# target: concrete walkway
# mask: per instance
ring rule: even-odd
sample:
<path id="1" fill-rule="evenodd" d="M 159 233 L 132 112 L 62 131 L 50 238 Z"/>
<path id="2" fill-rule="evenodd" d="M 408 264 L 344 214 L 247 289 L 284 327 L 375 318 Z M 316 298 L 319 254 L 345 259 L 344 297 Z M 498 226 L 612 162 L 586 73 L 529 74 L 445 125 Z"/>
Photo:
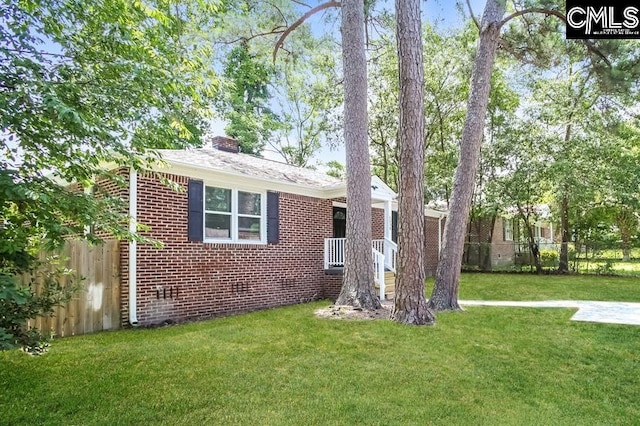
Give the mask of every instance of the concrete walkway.
<path id="1" fill-rule="evenodd" d="M 494 306 L 517 307 L 561 308 L 577 308 L 578 310 L 570 320 L 577 321 L 617 324 L 640 325 L 640 303 L 622 302 L 580 301 L 563 300 L 555 301 L 491 301 L 469 300 L 460 300 L 459 303 L 464 306 Z"/>

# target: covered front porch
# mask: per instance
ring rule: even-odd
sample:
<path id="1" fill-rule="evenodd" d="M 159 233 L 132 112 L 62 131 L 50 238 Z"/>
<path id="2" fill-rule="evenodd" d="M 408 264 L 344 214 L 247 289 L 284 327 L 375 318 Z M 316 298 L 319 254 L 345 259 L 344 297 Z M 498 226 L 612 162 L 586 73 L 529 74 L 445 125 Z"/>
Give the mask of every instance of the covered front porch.
<path id="1" fill-rule="evenodd" d="M 396 193 L 377 177 L 373 175 L 371 184 L 372 192 L 372 209 L 380 209 L 383 213 L 383 219 L 381 224 L 373 221 L 372 230 L 374 234 L 382 234 L 383 238 L 377 238 L 372 240 L 371 252 L 374 270 L 374 281 L 381 300 L 390 297 L 394 291 L 397 250 L 397 245 L 394 241 L 397 212 L 393 212 L 393 200 L 397 197 Z M 340 273 L 344 265 L 344 255 L 346 240 L 346 216 L 348 209 L 348 199 L 346 203 L 334 202 L 333 217 L 333 238 L 325 238 L 324 245 L 324 269 L 329 273 Z"/>

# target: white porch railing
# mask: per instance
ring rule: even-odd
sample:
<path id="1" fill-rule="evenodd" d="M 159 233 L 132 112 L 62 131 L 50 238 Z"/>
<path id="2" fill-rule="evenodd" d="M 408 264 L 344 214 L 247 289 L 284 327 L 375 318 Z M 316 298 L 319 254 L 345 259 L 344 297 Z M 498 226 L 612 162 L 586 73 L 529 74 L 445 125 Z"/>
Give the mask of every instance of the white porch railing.
<path id="1" fill-rule="evenodd" d="M 384 254 L 384 239 L 379 239 L 377 240 L 372 240 L 372 248 Z"/>
<path id="2" fill-rule="evenodd" d="M 385 238 L 384 241 L 384 249 L 383 253 L 385 254 L 385 265 L 387 268 L 395 273 L 396 271 L 396 267 L 397 255 L 398 247 L 396 243 L 389 239 Z"/>
<path id="3" fill-rule="evenodd" d="M 379 294 L 380 300 L 385 300 L 385 256 L 380 252 L 374 248 L 372 248 L 372 253 L 374 269 L 374 282 L 379 285 Z"/>
<path id="4" fill-rule="evenodd" d="M 324 269 L 328 269 L 332 267 L 340 267 L 344 266 L 344 253 L 346 238 L 325 238 L 324 243 Z"/>
<path id="5" fill-rule="evenodd" d="M 346 240 L 345 238 L 326 238 L 324 242 L 324 268 L 328 269 L 332 267 L 344 267 L 344 252 Z M 381 253 L 384 257 L 384 265 L 386 269 L 396 272 L 397 244 L 388 239 L 379 239 L 377 240 L 372 240 L 372 249 L 373 249 Z"/>
<path id="6" fill-rule="evenodd" d="M 397 244 L 388 239 L 372 240 L 372 253 L 374 265 L 374 281 L 379 285 L 381 298 L 384 299 L 384 289 L 385 291 L 384 277 L 385 269 L 395 272 L 396 270 Z M 346 238 L 326 238 L 324 242 L 324 268 L 328 269 L 332 267 L 344 267 L 344 253 Z"/>

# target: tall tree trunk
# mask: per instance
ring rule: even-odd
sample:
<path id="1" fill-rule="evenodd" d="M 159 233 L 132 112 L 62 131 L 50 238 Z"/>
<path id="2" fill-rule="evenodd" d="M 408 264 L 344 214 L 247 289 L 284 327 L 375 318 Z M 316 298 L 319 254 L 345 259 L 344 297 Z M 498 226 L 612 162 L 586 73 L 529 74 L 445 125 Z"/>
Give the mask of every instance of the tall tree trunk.
<path id="1" fill-rule="evenodd" d="M 616 217 L 616 221 L 620 234 L 621 239 L 622 259 L 623 262 L 629 262 L 631 259 L 631 240 L 634 229 L 637 229 L 638 222 L 632 210 L 626 207 L 621 207 Z"/>
<path id="2" fill-rule="evenodd" d="M 484 127 L 490 88 L 490 80 L 500 34 L 500 22 L 505 12 L 505 0 L 487 0 L 481 23 L 480 34 L 471 82 L 471 87 L 461 143 L 459 163 L 456 169 L 450 207 L 450 213 L 445 226 L 443 247 L 436 274 L 436 281 L 428 306 L 435 310 L 459 310 L 458 291 L 466 225 L 468 220 Z"/>
<path id="3" fill-rule="evenodd" d="M 570 241 L 569 206 L 569 201 L 566 188 L 562 193 L 560 217 L 561 215 L 561 246 L 558 271 L 562 273 L 567 273 L 569 270 L 568 245 Z"/>
<path id="4" fill-rule="evenodd" d="M 370 162 L 367 133 L 367 78 L 364 33 L 364 7 L 363 0 L 344 0 L 342 4 L 342 31 L 344 86 L 345 97 L 344 102 L 344 132 L 346 152 L 346 167 L 348 212 L 346 222 L 345 260 L 343 285 L 336 303 L 367 309 L 380 309 L 380 302 L 375 292 L 373 269 L 371 239 L 371 187 Z"/>
<path id="5" fill-rule="evenodd" d="M 561 273 L 569 273 L 568 245 L 570 241 L 569 204 L 569 189 L 566 183 L 562 186 L 561 212 L 560 210 L 561 222 L 561 246 L 558 271 Z M 570 121 L 573 115 L 569 114 L 569 122 L 566 126 L 564 139 L 565 145 L 569 143 L 571 136 L 572 126 Z"/>
<path id="6" fill-rule="evenodd" d="M 531 224 L 531 214 L 529 213 L 530 209 L 526 212 L 522 206 L 519 203 L 517 206 L 519 216 L 521 217 L 524 223 L 529 251 L 531 256 L 530 261 L 530 265 L 536 268 L 536 274 L 542 274 L 542 266 L 540 256 L 539 248 L 536 242 L 534 233 L 533 228 L 535 225 Z"/>
<path id="7" fill-rule="evenodd" d="M 394 306 L 391 317 L 395 321 L 408 324 L 420 325 L 433 324 L 435 319 L 427 307 L 425 291 L 424 244 L 424 152 L 423 146 L 424 130 L 424 108 L 423 101 L 424 77 L 420 6 L 419 0 L 396 0 L 398 58 L 399 58 L 400 115 L 399 136 L 399 209 L 398 240 L 398 270 Z"/>
<path id="8" fill-rule="evenodd" d="M 486 272 L 490 272 L 492 269 L 492 244 L 494 232 L 494 228 L 497 220 L 497 213 L 492 213 L 490 217 L 488 234 L 486 240 L 483 245 L 482 254 L 482 261 L 480 265 L 480 270 Z"/>

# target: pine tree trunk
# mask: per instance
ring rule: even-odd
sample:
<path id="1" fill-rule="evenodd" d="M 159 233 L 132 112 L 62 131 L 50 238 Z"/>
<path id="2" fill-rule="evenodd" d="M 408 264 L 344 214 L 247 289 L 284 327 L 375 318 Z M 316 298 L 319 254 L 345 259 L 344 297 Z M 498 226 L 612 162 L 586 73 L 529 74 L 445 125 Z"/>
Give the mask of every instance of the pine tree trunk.
<path id="1" fill-rule="evenodd" d="M 634 229 L 637 229 L 637 220 L 632 210 L 622 207 L 616 216 L 616 221 L 620 234 L 621 239 L 622 259 L 623 262 L 629 262 L 631 259 L 631 240 Z"/>
<path id="2" fill-rule="evenodd" d="M 505 12 L 505 0 L 487 0 L 481 23 L 480 34 L 471 82 L 471 87 L 461 143 L 459 163 L 456 169 L 450 207 L 450 213 L 445 226 L 443 247 L 436 274 L 436 281 L 428 306 L 435 311 L 449 310 L 459 310 L 458 297 L 458 290 L 465 236 L 480 153 L 480 148 L 483 135 L 490 88 L 490 80 L 500 34 L 500 22 Z"/>
<path id="3" fill-rule="evenodd" d="M 568 245 L 570 241 L 569 204 L 569 196 L 568 198 L 569 189 L 565 183 L 562 189 L 561 212 L 560 210 L 561 222 L 561 238 L 562 238 L 559 262 L 558 272 L 563 273 L 569 273 Z M 566 127 L 564 140 L 566 146 L 571 138 L 572 126 L 570 122 Z"/>
<path id="4" fill-rule="evenodd" d="M 347 205 L 345 259 L 343 285 L 336 303 L 367 309 L 380 309 L 380 301 L 375 293 L 371 239 L 371 180 L 367 133 L 367 77 L 364 32 L 364 7 L 363 0 L 344 0 L 342 4 L 342 33 L 344 84 L 345 97 L 344 104 L 344 132 L 346 152 Z"/>
<path id="5" fill-rule="evenodd" d="M 425 293 L 424 246 L 424 153 L 423 147 L 424 129 L 424 114 L 423 95 L 424 81 L 420 5 L 419 0 L 396 0 L 397 34 L 400 85 L 399 166 L 399 208 L 398 241 L 398 262 L 394 306 L 391 317 L 395 321 L 408 324 L 419 325 L 433 324 L 435 319 L 428 308 Z"/>

